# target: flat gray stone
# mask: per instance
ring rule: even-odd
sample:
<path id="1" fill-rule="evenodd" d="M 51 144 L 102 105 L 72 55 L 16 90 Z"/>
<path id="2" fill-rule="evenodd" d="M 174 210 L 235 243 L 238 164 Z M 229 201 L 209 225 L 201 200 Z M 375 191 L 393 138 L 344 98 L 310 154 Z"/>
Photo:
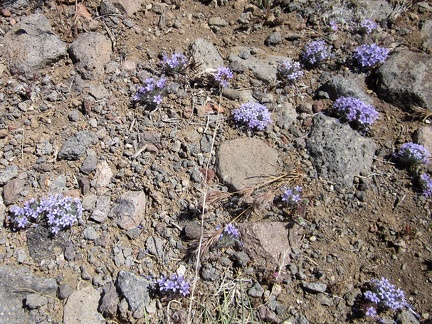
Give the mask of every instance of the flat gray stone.
<path id="1" fill-rule="evenodd" d="M 85 155 L 87 149 L 92 145 L 97 144 L 97 137 L 95 133 L 90 131 L 79 131 L 67 139 L 63 145 L 58 155 L 58 159 L 71 160 L 77 160 L 81 158 L 81 157 Z"/>
<path id="2" fill-rule="evenodd" d="M 332 100 L 335 100 L 341 97 L 354 97 L 363 101 L 368 104 L 373 104 L 372 98 L 365 93 L 365 85 L 364 76 L 352 74 L 348 74 L 347 76 L 341 76 L 339 75 L 334 77 L 324 84 L 321 88 L 321 90 L 326 91 L 329 95 Z"/>
<path id="3" fill-rule="evenodd" d="M 27 230 L 27 242 L 29 253 L 32 259 L 39 265 L 43 260 L 55 260 L 56 256 L 61 253 L 65 250 L 68 243 L 68 234 L 65 232 L 61 232 L 54 236 L 47 227 L 40 225 L 41 226 L 32 227 Z"/>
<path id="4" fill-rule="evenodd" d="M 115 219 L 115 221 L 120 228 L 127 230 L 137 227 L 143 220 L 145 216 L 146 197 L 144 191 L 130 191 L 125 193 L 115 200 L 115 204 L 110 212 Z"/>
<path id="5" fill-rule="evenodd" d="M 30 323 L 31 321 L 28 311 L 23 306 L 23 301 L 29 293 L 30 290 L 43 295 L 55 296 L 57 288 L 56 280 L 52 278 L 37 277 L 29 268 L 21 265 L 20 267 L 16 268 L 8 266 L 0 266 L 0 297 L 0 323 Z"/>
<path id="6" fill-rule="evenodd" d="M 35 294 L 31 294 L 27 295 L 25 302 L 25 305 L 30 309 L 36 309 L 47 304 L 48 302 L 48 298 L 45 296 L 39 294 L 33 293 Z"/>
<path id="7" fill-rule="evenodd" d="M 97 311 L 100 298 L 100 293 L 95 289 L 91 286 L 89 286 L 84 288 L 74 291 L 69 297 L 64 307 L 63 320 L 65 324 L 88 323 L 105 323 L 105 321 L 101 314 Z"/>
<path id="8" fill-rule="evenodd" d="M 96 80 L 101 78 L 104 74 L 104 67 L 110 60 L 110 56 L 112 52 L 112 45 L 110 40 L 103 35 L 95 32 L 86 33 L 80 34 L 74 42 L 70 45 L 69 51 L 71 58 L 75 65 L 76 70 L 80 73 L 83 78 L 89 80 Z"/>
<path id="9" fill-rule="evenodd" d="M 353 183 L 353 178 L 363 172 L 369 172 L 371 167 L 375 152 L 376 146 L 373 140 L 362 136 L 348 125 L 341 124 L 337 119 L 326 116 L 320 113 L 314 117 L 309 137 L 307 141 L 307 147 L 312 161 L 319 175 L 342 186 L 351 186 Z"/>
<path id="10" fill-rule="evenodd" d="M 108 214 L 110 209 L 110 202 L 111 200 L 109 196 L 101 196 L 97 198 L 96 207 L 93 211 L 90 217 L 90 219 L 97 222 L 102 223 L 108 218 Z"/>
<path id="11" fill-rule="evenodd" d="M 273 176 L 277 174 L 277 165 L 278 155 L 277 151 L 271 148 L 264 142 L 258 139 L 250 138 L 241 138 L 228 141 L 221 144 L 217 153 L 217 171 L 222 181 L 236 191 L 264 182 L 267 176 Z"/>
<path id="12" fill-rule="evenodd" d="M 151 287 L 151 283 L 143 277 L 139 277 L 132 273 L 123 271 L 123 270 L 119 272 L 117 280 L 116 285 L 119 291 L 126 299 L 128 303 L 129 307 L 132 312 L 136 312 L 138 310 L 144 310 L 146 306 L 150 304 L 149 288 Z"/>
<path id="13" fill-rule="evenodd" d="M 321 293 L 325 292 L 327 288 L 326 284 L 322 283 L 316 283 L 306 282 L 302 282 L 302 288 L 309 292 L 314 293 Z"/>
<path id="14" fill-rule="evenodd" d="M 407 50 L 402 50 L 393 54 L 380 66 L 376 72 L 377 81 L 377 93 L 380 98 L 403 109 L 408 109 L 413 106 L 417 106 L 432 110 L 432 75 L 430 72 L 432 69 L 432 56 L 424 53 L 420 53 Z"/>
<path id="15" fill-rule="evenodd" d="M 38 13 L 23 17 L 22 21 L 15 25 L 11 31 L 6 34 L 4 42 L 6 46 L 5 51 L 10 67 L 24 73 L 34 72 L 60 60 L 62 57 L 66 56 L 66 43 L 60 40 L 53 32 L 50 24 L 47 18 L 43 15 Z"/>
<path id="16" fill-rule="evenodd" d="M 119 302 L 119 297 L 115 286 L 112 282 L 108 286 L 103 289 L 103 294 L 99 308 L 99 311 L 103 314 L 109 317 L 112 317 L 116 315 L 117 311 L 117 306 Z"/>
<path id="17" fill-rule="evenodd" d="M 8 166 L 4 169 L 0 171 L 0 185 L 4 185 L 6 183 L 10 180 L 18 175 L 18 167 L 15 165 L 10 165 L 12 166 Z"/>
<path id="18" fill-rule="evenodd" d="M 203 72 L 209 69 L 216 69 L 220 66 L 224 65 L 223 59 L 214 45 L 208 42 L 203 39 L 199 38 L 189 45 L 189 53 L 193 61 L 196 65 L 199 72 Z"/>

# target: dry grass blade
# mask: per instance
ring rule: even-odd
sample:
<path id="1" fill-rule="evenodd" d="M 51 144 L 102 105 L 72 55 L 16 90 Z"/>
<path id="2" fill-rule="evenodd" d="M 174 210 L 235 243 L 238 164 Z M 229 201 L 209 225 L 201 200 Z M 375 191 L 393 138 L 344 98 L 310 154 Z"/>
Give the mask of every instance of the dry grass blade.
<path id="1" fill-rule="evenodd" d="M 421 107 L 415 106 L 414 105 L 411 109 L 413 113 L 413 116 L 417 118 L 422 120 L 424 122 L 430 117 L 432 117 L 432 111 L 426 109 Z"/>
<path id="2" fill-rule="evenodd" d="M 201 257 L 207 254 L 212 247 L 216 245 L 219 240 L 219 239 L 222 234 L 224 229 L 222 227 L 221 229 L 206 233 L 204 233 L 203 237 L 200 245 L 200 241 L 201 240 L 197 239 L 193 241 L 189 244 L 187 253 L 185 257 L 185 259 L 189 259 L 194 258 L 200 253 Z"/>
<path id="3" fill-rule="evenodd" d="M 227 200 L 228 198 L 232 196 L 232 193 L 224 192 L 216 190 L 208 192 L 207 197 L 206 203 L 209 205 L 212 205 L 220 203 Z"/>

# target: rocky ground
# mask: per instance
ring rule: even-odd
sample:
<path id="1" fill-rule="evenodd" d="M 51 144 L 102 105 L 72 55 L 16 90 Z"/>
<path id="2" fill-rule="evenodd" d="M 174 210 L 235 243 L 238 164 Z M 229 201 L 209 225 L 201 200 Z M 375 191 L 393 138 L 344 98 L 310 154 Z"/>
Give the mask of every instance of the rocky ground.
<path id="1" fill-rule="evenodd" d="M 139 0 L 49 1 L 7 0 L 1 5 L 0 30 L 0 200 L 0 279 L 0 317 L 2 323 L 264 323 L 304 323 L 375 322 L 364 315 L 364 293 L 371 279 L 384 277 L 403 290 L 412 310 L 382 312 L 384 323 L 429 323 L 432 315 L 432 277 L 431 198 L 424 198 L 415 179 L 420 172 L 432 173 L 430 164 L 410 172 L 391 157 L 402 143 L 414 141 L 432 150 L 432 129 L 430 125 L 432 90 L 432 6 L 430 2 L 407 1 L 229 1 L 167 0 L 163 2 Z M 57 193 L 81 199 L 84 208 L 82 222 L 53 236 L 44 224 L 17 231 L 12 226 L 9 207 Z M 164 74 L 160 65 L 162 54 L 185 53 L 190 63 L 183 73 L 166 75 L 167 87 L 163 102 L 156 110 L 133 103 L 136 87 L 149 77 L 159 78 Z M 332 47 L 332 57 L 316 67 L 304 69 L 305 75 L 294 85 L 283 85 L 276 77 L 276 64 L 288 58 L 299 60 L 305 44 L 320 38 Z M 333 101 L 342 96 L 354 96 L 376 106 L 380 119 L 364 134 L 330 114 Z M 265 104 L 271 112 L 272 123 L 263 131 L 250 131 L 235 126 L 231 112 L 249 100 Z M 390 57 L 381 65 L 363 72 L 353 67 L 352 52 L 358 45 L 376 43 L 391 50 Z M 156 280 L 174 273 L 182 274 L 191 285 L 189 295 L 159 293 Z M 303 186 L 302 202 L 294 209 L 281 202 L 282 186 Z M 212 75 L 219 66 L 228 66 L 235 73 L 228 88 L 220 89 L 212 83 Z M 231 223 L 241 230 L 238 242 L 222 245 L 218 239 L 225 226 Z M 369 35 L 358 30 L 358 23 L 366 18 L 373 19 L 380 27 Z"/>

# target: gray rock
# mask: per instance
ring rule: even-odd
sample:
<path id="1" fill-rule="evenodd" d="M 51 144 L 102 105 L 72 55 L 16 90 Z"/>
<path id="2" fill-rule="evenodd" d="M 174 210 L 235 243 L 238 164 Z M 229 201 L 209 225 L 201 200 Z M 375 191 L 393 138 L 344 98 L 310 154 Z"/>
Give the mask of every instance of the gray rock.
<path id="1" fill-rule="evenodd" d="M 425 21 L 421 23 L 421 33 L 423 37 L 424 41 L 422 45 L 422 47 L 428 54 L 432 54 L 432 20 L 425 20 Z"/>
<path id="2" fill-rule="evenodd" d="M 48 155 L 52 154 L 53 150 L 53 148 L 52 144 L 48 141 L 44 141 L 43 143 L 40 143 L 36 145 L 36 154 L 39 156 Z"/>
<path id="3" fill-rule="evenodd" d="M 264 292 L 264 288 L 257 282 L 248 290 L 248 295 L 252 297 L 260 297 L 262 296 Z"/>
<path id="4" fill-rule="evenodd" d="M 264 44 L 267 46 L 273 46 L 278 44 L 282 41 L 282 37 L 280 32 L 273 32 L 265 39 Z"/>
<path id="5" fill-rule="evenodd" d="M 99 236 L 98 232 L 92 227 L 90 226 L 86 228 L 85 228 L 83 232 L 83 237 L 88 240 L 95 241 Z"/>
<path id="6" fill-rule="evenodd" d="M 327 287 L 327 285 L 323 283 L 320 283 L 302 282 L 302 288 L 307 291 L 313 293 L 322 293 L 326 291 Z"/>
<path id="7" fill-rule="evenodd" d="M 291 103 L 287 102 L 284 102 L 276 107 L 274 114 L 276 117 L 276 125 L 281 128 L 286 130 L 290 128 L 294 123 L 297 119 L 298 115 L 295 108 Z"/>
<path id="8" fill-rule="evenodd" d="M 55 279 L 38 277 L 28 268 L 22 265 L 17 268 L 6 266 L 0 266 L 0 282 L 2 283 L 0 286 L 0 309 L 0 323 L 29 323 L 31 322 L 28 311 L 23 308 L 23 301 L 28 294 L 29 291 L 33 291 L 40 296 L 55 296 L 57 288 L 57 284 Z"/>
<path id="9" fill-rule="evenodd" d="M 47 304 L 48 302 L 48 298 L 45 296 L 38 294 L 34 294 L 36 293 L 27 295 L 26 299 L 25 300 L 25 305 L 30 309 L 36 309 Z"/>
<path id="10" fill-rule="evenodd" d="M 203 72 L 209 69 L 215 69 L 219 67 L 224 65 L 223 59 L 214 45 L 208 42 L 203 39 L 199 38 L 189 45 L 189 53 L 193 61 L 196 65 L 199 72 Z"/>
<path id="11" fill-rule="evenodd" d="M 59 194 L 65 191 L 66 189 L 66 176 L 64 175 L 60 175 L 55 178 L 54 178 L 50 184 L 49 191 L 54 194 Z"/>
<path id="12" fill-rule="evenodd" d="M 95 170 L 97 166 L 97 161 L 98 161 L 97 157 L 96 152 L 92 151 L 88 153 L 87 156 L 83 162 L 82 167 L 81 165 L 80 171 L 84 173 L 85 174 L 89 174 Z"/>
<path id="13" fill-rule="evenodd" d="M 341 97 L 354 97 L 359 99 L 363 101 L 368 104 L 372 104 L 373 102 L 372 98 L 367 95 L 364 91 L 365 87 L 364 77 L 359 75 L 350 74 L 346 76 L 341 76 L 339 75 L 334 77 L 323 85 L 320 90 L 327 92 L 331 99 L 335 100 Z"/>
<path id="14" fill-rule="evenodd" d="M 136 13 L 142 10 L 142 5 L 146 3 L 146 0 L 105 0 L 101 2 L 101 7 L 102 9 L 102 5 L 107 6 L 112 11 L 108 11 L 107 15 L 112 14 L 118 14 L 118 10 L 119 10 L 126 13 L 129 17 L 133 17 Z"/>
<path id="15" fill-rule="evenodd" d="M 229 186 L 237 191 L 260 183 L 264 180 L 263 176 L 277 175 L 277 165 L 278 155 L 277 151 L 271 148 L 261 140 L 250 138 L 241 138 L 222 143 L 217 154 L 217 171 L 221 179 Z"/>
<path id="16" fill-rule="evenodd" d="M 309 324 L 309 322 L 306 318 L 305 316 L 300 314 L 301 315 L 292 316 L 289 318 L 283 321 L 281 324 Z"/>
<path id="17" fill-rule="evenodd" d="M 95 289 L 91 286 L 90 286 L 74 291 L 69 297 L 64 307 L 64 314 L 63 318 L 64 324 L 87 323 L 105 323 L 105 321 L 100 313 L 97 312 L 100 297 L 100 293 Z"/>
<path id="18" fill-rule="evenodd" d="M 15 165 L 10 165 L 12 166 L 8 166 L 4 169 L 0 171 L 0 185 L 4 185 L 6 183 L 10 180 L 18 175 L 18 167 Z"/>
<path id="19" fill-rule="evenodd" d="M 24 187 L 25 183 L 25 181 L 20 179 L 14 179 L 9 181 L 8 181 L 5 185 L 3 189 L 3 195 L 5 204 L 8 205 L 14 203 L 18 198 Z"/>
<path id="20" fill-rule="evenodd" d="M 115 200 L 115 204 L 110 213 L 113 215 L 118 226 L 123 229 L 129 230 L 136 227 L 141 223 L 145 216 L 146 197 L 143 191 L 130 191 L 125 193 Z"/>
<path id="21" fill-rule="evenodd" d="M 23 73 L 34 73 L 36 69 L 41 69 L 55 62 L 59 61 L 62 57 L 66 55 L 66 44 L 52 32 L 51 26 L 47 18 L 41 14 L 33 14 L 28 16 L 24 16 L 21 22 L 15 25 L 13 29 L 6 34 L 4 43 L 6 46 L 5 50 L 6 56 L 11 68 L 16 69 Z"/>
<path id="22" fill-rule="evenodd" d="M 228 26 L 228 22 L 224 19 L 220 17 L 210 17 L 208 23 L 211 26 L 225 27 Z"/>
<path id="23" fill-rule="evenodd" d="M 112 50 L 112 46 L 111 42 L 108 38 L 101 34 L 93 32 L 79 34 L 78 38 L 70 45 L 69 52 L 76 69 L 84 79 L 92 80 L 96 80 L 100 78 L 104 75 L 104 65 L 110 61 L 110 57 Z"/>
<path id="24" fill-rule="evenodd" d="M 415 316 L 413 313 L 408 310 L 405 309 L 400 312 L 397 313 L 396 322 L 398 324 L 419 324 L 420 322 Z"/>
<path id="25" fill-rule="evenodd" d="M 110 209 L 110 202 L 111 200 L 109 196 L 101 196 L 97 198 L 96 208 L 93 211 L 90 217 L 90 219 L 97 222 L 102 223 L 108 218 L 108 214 Z"/>
<path id="26" fill-rule="evenodd" d="M 285 256 L 284 263 L 289 264 L 289 255 L 291 251 L 290 244 L 288 238 L 288 229 L 285 223 L 279 222 L 267 222 L 263 223 L 257 222 L 248 222 L 239 224 L 239 228 L 243 245 L 243 249 L 253 261 L 256 265 L 272 268 L 279 266 L 282 258 Z"/>
<path id="27" fill-rule="evenodd" d="M 376 0 L 372 1 L 362 0 L 363 1 L 359 1 L 359 8 L 364 8 L 364 9 L 367 13 L 367 17 L 378 22 L 380 22 L 383 20 L 387 20 L 389 16 L 394 10 L 392 6 L 388 1 L 384 0 Z"/>
<path id="28" fill-rule="evenodd" d="M 27 242 L 29 253 L 35 262 L 39 264 L 44 260 L 55 259 L 58 254 L 59 249 L 61 251 L 65 250 L 68 241 L 67 239 L 67 235 L 65 232 L 61 232 L 54 236 L 52 234 L 49 229 L 44 226 L 38 226 L 27 229 Z"/>
<path id="29" fill-rule="evenodd" d="M 146 241 L 146 247 L 149 253 L 159 257 L 162 258 L 162 257 L 164 253 L 164 240 L 158 237 L 150 236 Z"/>
<path id="30" fill-rule="evenodd" d="M 6 217 L 6 207 L 3 200 L 3 198 L 0 194 L 0 224 L 3 224 Z"/>
<path id="31" fill-rule="evenodd" d="M 89 88 L 89 94 L 93 96 L 96 100 L 100 100 L 108 97 L 109 95 L 109 93 L 107 89 L 101 84 L 91 84 Z"/>
<path id="32" fill-rule="evenodd" d="M 62 300 L 67 298 L 72 294 L 74 290 L 70 285 L 66 283 L 63 283 L 59 285 L 58 296 L 58 298 Z"/>
<path id="33" fill-rule="evenodd" d="M 380 98 L 392 104 L 394 104 L 404 109 L 414 106 L 418 106 L 432 110 L 432 93 L 430 90 L 432 83 L 432 76 L 430 72 L 432 69 L 432 56 L 422 53 L 415 52 L 407 50 L 402 50 L 391 55 L 380 67 L 376 72 L 377 81 L 377 93 Z"/>
<path id="34" fill-rule="evenodd" d="M 353 178 L 361 173 L 370 171 L 376 146 L 372 139 L 363 137 L 348 125 L 341 125 L 337 119 L 328 117 L 322 114 L 317 114 L 313 120 L 313 125 L 307 143 L 307 147 L 313 163 L 319 175 L 342 186 L 351 186 L 353 182 Z"/>
<path id="35" fill-rule="evenodd" d="M 428 151 L 432 153 L 432 128 L 429 124 L 429 126 L 423 126 L 417 129 L 414 134 L 414 140 L 419 144 L 423 146 L 428 149 Z M 428 163 L 428 169 L 429 167 L 432 171 L 432 163 Z"/>
<path id="36" fill-rule="evenodd" d="M 97 137 L 95 133 L 90 131 L 79 131 L 67 139 L 63 145 L 58 155 L 58 159 L 73 160 L 77 160 L 83 156 L 88 148 L 96 143 L 97 143 Z"/>
<path id="37" fill-rule="evenodd" d="M 134 312 L 140 309 L 144 310 L 146 306 L 150 303 L 149 289 L 151 285 L 149 281 L 142 277 L 139 277 L 132 273 L 123 271 L 123 270 L 119 272 L 117 280 L 116 285 L 119 291 L 126 299 L 132 312 Z"/>
<path id="38" fill-rule="evenodd" d="M 243 72 L 248 71 L 252 73 L 254 77 L 268 84 L 272 84 L 276 82 L 277 63 L 289 59 L 286 57 L 269 55 L 252 55 L 246 59 L 240 57 L 245 50 L 248 50 L 248 48 L 241 47 L 239 48 L 235 48 L 231 53 L 228 59 L 231 67 L 233 71 Z"/>
<path id="39" fill-rule="evenodd" d="M 200 271 L 201 276 L 203 280 L 208 281 L 215 281 L 219 279 L 221 275 L 219 271 L 211 264 L 209 263 L 205 263 L 202 267 Z"/>
<path id="40" fill-rule="evenodd" d="M 70 111 L 69 115 L 68 113 L 68 118 L 71 122 L 75 122 L 79 121 L 80 117 L 81 114 L 80 114 L 79 110 L 75 110 L 77 109 Z"/>
<path id="41" fill-rule="evenodd" d="M 99 312 L 108 317 L 113 317 L 117 312 L 117 306 L 119 302 L 119 297 L 117 293 L 115 285 L 111 282 L 108 286 L 103 289 L 103 294 L 99 308 Z"/>

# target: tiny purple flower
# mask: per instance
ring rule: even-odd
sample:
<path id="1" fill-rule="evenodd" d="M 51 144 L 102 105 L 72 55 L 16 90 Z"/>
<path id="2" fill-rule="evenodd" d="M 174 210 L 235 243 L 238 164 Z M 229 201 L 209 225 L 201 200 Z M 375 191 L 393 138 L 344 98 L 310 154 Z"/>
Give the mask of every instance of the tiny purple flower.
<path id="1" fill-rule="evenodd" d="M 299 62 L 296 62 L 290 59 L 288 59 L 278 64 L 277 69 L 277 74 L 279 78 L 283 81 L 292 83 L 296 81 L 304 75 L 303 71 L 301 70 L 301 66 Z"/>
<path id="2" fill-rule="evenodd" d="M 381 47 L 375 44 L 367 45 L 365 44 L 358 47 L 354 50 L 353 57 L 357 62 L 360 68 L 369 68 L 374 66 L 379 63 L 383 63 L 388 57 L 389 51 L 387 48 Z"/>
<path id="3" fill-rule="evenodd" d="M 360 28 L 364 33 L 369 34 L 373 32 L 374 30 L 378 28 L 378 26 L 375 21 L 374 21 L 370 19 L 364 19 L 360 24 Z"/>
<path id="4" fill-rule="evenodd" d="M 334 102 L 333 107 L 337 114 L 348 121 L 356 124 L 361 127 L 366 128 L 373 124 L 377 120 L 379 116 L 378 112 L 376 110 L 372 105 L 368 105 L 359 99 L 352 97 L 341 97 Z"/>
<path id="5" fill-rule="evenodd" d="M 214 76 L 215 79 L 219 84 L 223 89 L 229 85 L 229 80 L 233 78 L 233 74 L 231 70 L 229 68 L 221 66 L 222 67 L 218 67 L 218 68 L 215 75 Z"/>
<path id="6" fill-rule="evenodd" d="M 368 307 L 366 310 L 366 311 L 365 315 L 368 316 L 375 318 L 377 316 L 377 312 L 375 308 L 373 307 Z"/>
<path id="7" fill-rule="evenodd" d="M 284 191 L 282 195 L 282 201 L 286 202 L 289 205 L 294 205 L 298 204 L 301 200 L 301 196 L 300 195 L 302 191 L 302 187 L 298 186 L 297 186 L 293 188 L 285 187 L 287 188 L 282 188 Z"/>
<path id="8" fill-rule="evenodd" d="M 432 178 L 430 177 L 425 173 L 423 173 L 420 177 L 421 189 L 422 187 L 423 192 L 423 196 L 427 198 L 430 197 L 432 197 Z"/>
<path id="9" fill-rule="evenodd" d="M 427 148 L 421 145 L 412 142 L 408 142 L 403 144 L 398 151 L 398 152 L 393 155 L 397 160 L 403 164 L 410 166 L 413 166 L 421 164 L 429 164 L 430 153 Z"/>
<path id="10" fill-rule="evenodd" d="M 230 223 L 225 227 L 224 232 L 225 233 L 232 236 L 233 237 L 237 239 L 240 236 L 239 231 L 234 225 Z"/>
<path id="11" fill-rule="evenodd" d="M 248 102 L 250 103 L 243 104 L 237 109 L 233 110 L 233 117 L 237 125 L 240 126 L 244 124 L 250 129 L 254 129 L 263 130 L 271 123 L 272 123 L 271 119 L 271 115 L 269 111 L 266 106 L 256 103 Z"/>
<path id="12" fill-rule="evenodd" d="M 324 40 L 317 40 L 311 42 L 305 46 L 302 57 L 304 62 L 308 65 L 312 66 L 316 66 L 320 64 L 322 62 L 330 57 L 330 50 L 331 48 L 327 45 L 326 44 Z"/>

